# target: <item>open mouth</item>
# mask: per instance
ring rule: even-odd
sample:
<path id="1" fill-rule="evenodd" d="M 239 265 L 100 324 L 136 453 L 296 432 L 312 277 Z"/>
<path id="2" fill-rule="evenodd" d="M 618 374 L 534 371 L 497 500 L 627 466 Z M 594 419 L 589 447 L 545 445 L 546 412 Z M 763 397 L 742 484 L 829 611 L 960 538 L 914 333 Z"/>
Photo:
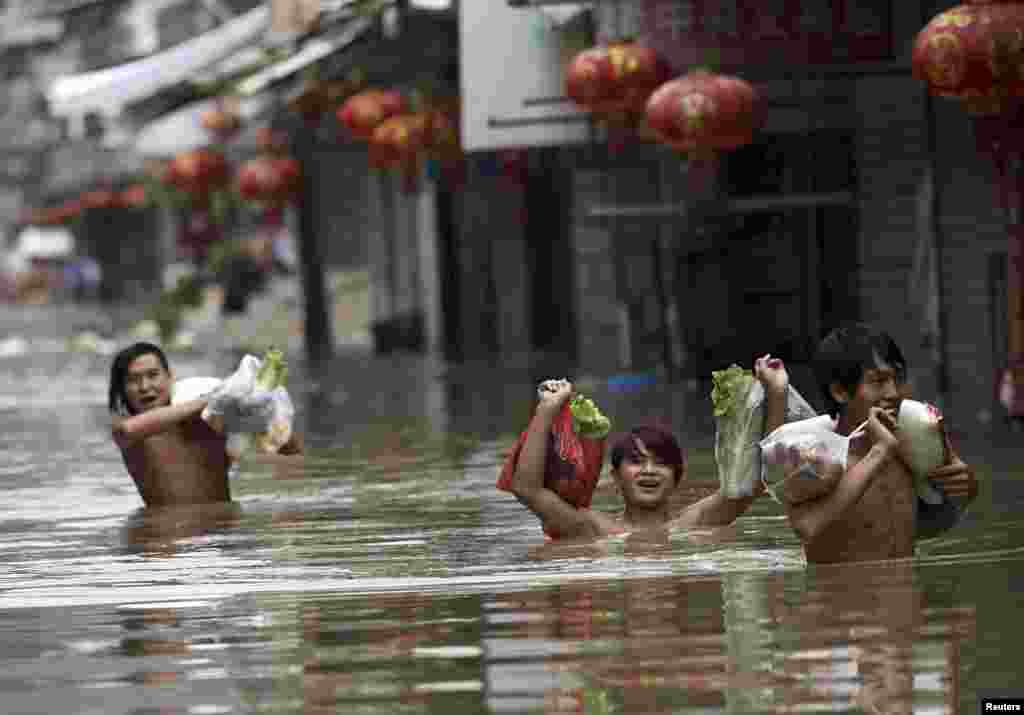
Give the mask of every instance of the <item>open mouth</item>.
<path id="1" fill-rule="evenodd" d="M 644 489 L 657 489 L 661 484 L 661 480 L 656 478 L 640 478 L 635 482 L 638 487 Z"/>

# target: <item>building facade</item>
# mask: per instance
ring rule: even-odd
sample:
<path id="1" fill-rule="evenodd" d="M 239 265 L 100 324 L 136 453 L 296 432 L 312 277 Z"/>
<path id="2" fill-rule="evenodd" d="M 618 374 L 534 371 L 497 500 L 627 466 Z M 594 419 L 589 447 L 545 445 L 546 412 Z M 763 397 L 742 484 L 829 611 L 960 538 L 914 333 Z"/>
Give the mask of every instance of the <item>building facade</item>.
<path id="1" fill-rule="evenodd" d="M 916 33 L 940 6 L 874 2 L 869 24 L 880 16 L 889 38 L 888 55 L 840 63 L 753 63 L 730 70 L 754 83 L 764 103 L 764 121 L 752 145 L 723 156 L 715 175 L 688 172 L 687 159 L 663 147 L 638 141 L 613 152 L 600 138 L 587 145 L 528 149 L 523 182 L 511 181 L 502 173 L 499 153 L 469 154 L 467 182 L 455 192 L 438 189 L 437 266 L 418 266 L 422 276 L 436 270 L 441 284 L 441 343 L 453 357 L 514 359 L 532 350 L 554 354 L 578 372 L 609 373 L 669 367 L 674 375 L 700 381 L 734 361 L 749 366 L 757 355 L 770 352 L 793 364 L 799 388 L 814 402 L 820 398 L 806 367 L 818 339 L 844 320 L 875 322 L 896 337 L 907 356 L 915 394 L 942 403 L 959 425 L 999 423 L 1002 411 L 995 397 L 997 374 L 1005 358 L 1007 243 L 989 166 L 975 151 L 969 119 L 955 102 L 932 99 L 910 72 L 909 51 Z"/>

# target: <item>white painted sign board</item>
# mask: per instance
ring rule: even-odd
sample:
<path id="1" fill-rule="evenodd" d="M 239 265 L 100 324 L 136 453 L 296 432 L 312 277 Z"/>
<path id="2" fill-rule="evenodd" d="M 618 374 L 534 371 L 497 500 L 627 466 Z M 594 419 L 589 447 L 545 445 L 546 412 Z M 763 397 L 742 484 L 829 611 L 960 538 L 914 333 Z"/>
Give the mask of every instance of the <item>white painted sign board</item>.
<path id="1" fill-rule="evenodd" d="M 586 113 L 566 98 L 560 38 L 554 23 L 537 7 L 509 8 L 505 0 L 463 0 L 459 5 L 460 59 L 463 149 L 468 152 L 494 150 L 504 148 L 578 143 L 588 140 L 589 126 Z"/>

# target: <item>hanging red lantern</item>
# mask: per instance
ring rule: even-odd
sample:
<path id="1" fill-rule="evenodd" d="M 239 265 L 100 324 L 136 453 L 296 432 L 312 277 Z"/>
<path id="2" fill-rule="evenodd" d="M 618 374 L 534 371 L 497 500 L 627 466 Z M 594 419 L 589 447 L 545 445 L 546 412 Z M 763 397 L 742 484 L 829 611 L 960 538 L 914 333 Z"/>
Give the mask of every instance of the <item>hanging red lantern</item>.
<path id="1" fill-rule="evenodd" d="M 668 79 L 667 67 L 659 58 L 655 51 L 640 44 L 629 42 L 614 42 L 607 45 L 591 48 L 576 55 L 567 69 L 566 81 L 567 95 L 583 108 L 599 113 L 642 112 L 647 99 L 656 88 Z"/>
<path id="2" fill-rule="evenodd" d="M 119 197 L 119 204 L 128 208 L 141 208 L 147 205 L 148 198 L 146 188 L 144 184 L 132 184 L 121 191 Z"/>
<path id="3" fill-rule="evenodd" d="M 214 106 L 204 111 L 200 116 L 200 125 L 207 130 L 216 141 L 225 142 L 233 138 L 241 128 L 242 124 L 237 98 L 220 98 Z"/>
<path id="4" fill-rule="evenodd" d="M 299 167 L 295 159 L 269 156 L 261 156 L 249 160 L 242 164 L 237 173 L 236 184 L 239 194 L 245 199 L 268 205 L 282 203 L 295 194 L 298 189 Z"/>
<path id="5" fill-rule="evenodd" d="M 99 189 L 83 193 L 80 199 L 80 204 L 83 209 L 109 209 L 118 206 L 118 197 L 116 193 L 108 189 Z"/>
<path id="6" fill-rule="evenodd" d="M 934 94 L 962 99 L 971 113 L 991 114 L 1003 111 L 1007 101 L 1024 95 L 1024 3 L 1012 2 L 985 4 L 979 2 L 954 7 L 934 17 L 916 37 L 912 53 L 913 73 L 916 78 L 926 81 Z"/>
<path id="7" fill-rule="evenodd" d="M 371 136 L 369 148 L 371 165 L 380 168 L 396 167 L 417 159 L 419 153 L 431 143 L 431 116 L 427 113 L 398 115 L 387 119 L 376 128 Z"/>
<path id="8" fill-rule="evenodd" d="M 222 153 L 209 149 L 197 149 L 177 155 L 170 163 L 164 175 L 166 181 L 178 188 L 194 196 L 203 196 L 216 189 L 224 187 L 229 182 L 229 169 L 227 161 Z"/>
<path id="9" fill-rule="evenodd" d="M 646 118 L 649 125 L 661 141 L 679 150 L 701 154 L 712 154 L 718 151 L 734 149 L 750 142 L 759 120 L 757 110 L 757 94 L 750 84 L 738 78 L 713 74 L 704 70 L 697 70 L 663 84 L 649 98 L 646 108 Z"/>
<path id="10" fill-rule="evenodd" d="M 293 197 L 298 194 L 301 188 L 301 168 L 298 161 L 290 157 L 276 157 L 273 159 L 275 168 L 278 173 L 283 192 L 286 197 Z"/>
<path id="11" fill-rule="evenodd" d="M 1000 368 L 999 398 L 1011 417 L 1024 418 L 1024 217 L 1024 186 L 1018 169 L 1024 162 L 1024 3 L 1004 0 L 975 1 L 952 8 L 934 17 L 916 37 L 912 54 L 914 76 L 926 82 L 933 94 L 961 99 L 972 118 L 977 147 L 992 160 L 995 169 L 999 199 L 1005 212 L 1008 238 L 1007 295 L 1007 363 Z"/>
<path id="12" fill-rule="evenodd" d="M 461 155 L 462 151 L 457 114 L 441 109 L 435 109 L 428 112 L 430 126 L 428 134 L 428 148 L 433 156 L 440 159 L 453 159 Z"/>
<path id="13" fill-rule="evenodd" d="M 287 151 L 288 145 L 288 138 L 286 132 L 266 126 L 255 129 L 255 138 L 257 146 L 263 151 L 272 154 L 282 154 Z"/>
<path id="14" fill-rule="evenodd" d="M 404 98 L 399 92 L 392 90 L 369 89 L 349 97 L 336 112 L 336 118 L 353 136 L 363 139 L 371 139 L 376 129 L 386 120 L 407 111 L 407 105 Z"/>

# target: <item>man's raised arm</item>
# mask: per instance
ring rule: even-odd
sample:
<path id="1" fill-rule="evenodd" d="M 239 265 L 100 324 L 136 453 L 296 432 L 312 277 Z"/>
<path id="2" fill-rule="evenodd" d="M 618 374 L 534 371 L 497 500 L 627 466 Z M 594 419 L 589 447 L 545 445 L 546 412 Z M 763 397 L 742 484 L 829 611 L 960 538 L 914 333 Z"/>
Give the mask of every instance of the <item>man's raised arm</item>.
<path id="1" fill-rule="evenodd" d="M 724 495 L 721 489 L 689 506 L 680 514 L 675 523 L 682 527 L 705 527 L 729 525 L 749 509 L 752 504 L 765 490 L 763 482 L 759 478 L 754 482 L 752 495 L 746 497 L 730 498 Z M 767 435 L 782 425 L 785 421 L 786 401 L 789 379 L 788 374 L 781 360 L 774 359 L 768 354 L 755 361 L 754 374 L 765 390 L 763 435 Z"/>
<path id="2" fill-rule="evenodd" d="M 129 417 L 115 416 L 112 425 L 112 434 L 115 441 L 120 447 L 128 447 L 150 436 L 165 431 L 178 424 L 200 415 L 207 404 L 207 399 L 200 398 L 175 405 L 160 407 Z"/>
<path id="3" fill-rule="evenodd" d="M 581 512 L 563 500 L 558 494 L 544 486 L 544 476 L 550 431 L 555 417 L 572 395 L 572 384 L 566 381 L 549 381 L 542 384 L 540 399 L 534 417 L 531 421 L 511 482 L 511 489 L 518 499 L 541 519 L 546 529 L 555 531 L 564 536 L 593 536 L 599 534 L 599 530 L 586 512 Z"/>

